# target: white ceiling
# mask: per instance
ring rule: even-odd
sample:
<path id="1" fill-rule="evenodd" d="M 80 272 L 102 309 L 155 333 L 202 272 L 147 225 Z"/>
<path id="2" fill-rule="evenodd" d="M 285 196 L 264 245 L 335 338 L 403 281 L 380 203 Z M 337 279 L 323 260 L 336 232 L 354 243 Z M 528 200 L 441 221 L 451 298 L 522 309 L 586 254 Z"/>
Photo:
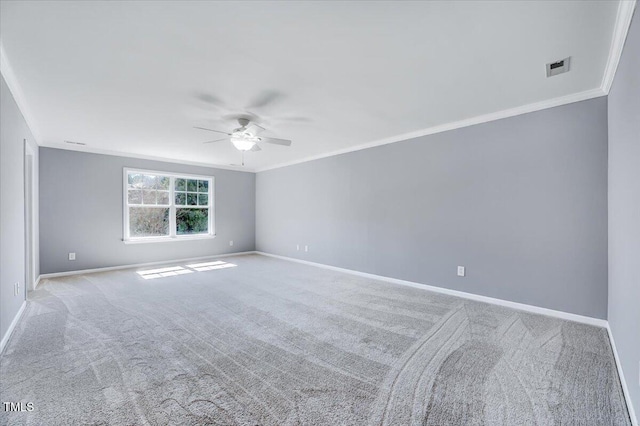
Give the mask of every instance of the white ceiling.
<path id="1" fill-rule="evenodd" d="M 231 131 L 235 124 L 222 116 L 240 112 L 264 93 L 273 92 L 274 103 L 249 110 L 259 116 L 269 135 L 294 140 L 291 148 L 265 144 L 261 152 L 246 154 L 247 170 L 259 170 L 402 135 L 490 113 L 600 88 L 604 77 L 616 21 L 618 1 L 402 2 L 183 2 L 1 2 L 1 43 L 12 73 L 12 86 L 20 89 L 22 106 L 42 145 L 163 158 L 179 161 L 223 165 L 240 162 L 240 154 L 229 143 L 201 144 L 217 135 L 191 128 L 196 125 Z M 545 64 L 571 55 L 571 72 L 546 79 Z M 86 148 L 63 144 L 65 140 L 87 143 Z"/>

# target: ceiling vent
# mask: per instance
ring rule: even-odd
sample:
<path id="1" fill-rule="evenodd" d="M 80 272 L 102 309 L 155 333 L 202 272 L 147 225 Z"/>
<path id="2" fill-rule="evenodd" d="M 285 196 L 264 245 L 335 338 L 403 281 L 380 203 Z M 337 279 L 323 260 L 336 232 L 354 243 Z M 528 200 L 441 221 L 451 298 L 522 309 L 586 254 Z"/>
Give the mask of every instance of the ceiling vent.
<path id="1" fill-rule="evenodd" d="M 547 77 L 549 77 L 564 73 L 570 71 L 570 57 L 554 62 L 546 64 L 546 73 Z"/>
<path id="2" fill-rule="evenodd" d="M 79 145 L 84 145 L 82 146 L 86 145 L 86 143 L 71 141 L 65 140 L 64 142 L 68 144 Z"/>

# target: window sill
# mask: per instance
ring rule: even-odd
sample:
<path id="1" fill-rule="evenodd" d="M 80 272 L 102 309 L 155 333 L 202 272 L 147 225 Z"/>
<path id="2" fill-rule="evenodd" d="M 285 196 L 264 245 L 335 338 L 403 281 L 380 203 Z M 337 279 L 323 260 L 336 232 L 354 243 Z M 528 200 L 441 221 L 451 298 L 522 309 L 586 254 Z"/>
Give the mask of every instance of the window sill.
<path id="1" fill-rule="evenodd" d="M 202 240 L 213 239 L 217 236 L 214 234 L 207 234 L 205 235 L 195 235 L 175 237 L 161 237 L 157 238 L 153 237 L 146 237 L 135 239 L 122 240 L 124 244 L 134 244 L 157 243 L 172 242 L 183 241 L 187 241 Z"/>

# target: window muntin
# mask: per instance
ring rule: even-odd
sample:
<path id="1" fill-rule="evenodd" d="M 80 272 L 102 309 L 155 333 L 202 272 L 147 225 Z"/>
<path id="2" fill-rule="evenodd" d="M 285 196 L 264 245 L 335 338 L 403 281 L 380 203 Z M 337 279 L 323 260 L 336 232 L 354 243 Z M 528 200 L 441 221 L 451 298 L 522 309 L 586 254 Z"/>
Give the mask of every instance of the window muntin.
<path id="1" fill-rule="evenodd" d="M 162 240 L 214 235 L 213 222 L 213 177 L 181 175 L 171 173 L 128 169 L 124 169 L 124 202 L 125 206 L 124 223 L 124 241 Z"/>
<path id="2" fill-rule="evenodd" d="M 204 179 L 198 179 L 176 178 L 174 182 L 174 191 L 176 210 L 176 235 L 189 235 L 206 233 L 209 213 L 209 181 Z"/>

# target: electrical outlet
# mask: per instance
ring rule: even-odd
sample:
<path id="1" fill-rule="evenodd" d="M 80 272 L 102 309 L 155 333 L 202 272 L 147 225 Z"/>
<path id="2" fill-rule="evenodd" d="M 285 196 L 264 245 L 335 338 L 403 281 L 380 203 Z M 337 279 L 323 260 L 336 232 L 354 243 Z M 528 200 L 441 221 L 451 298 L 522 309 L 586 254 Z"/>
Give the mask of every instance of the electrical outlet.
<path id="1" fill-rule="evenodd" d="M 19 296 L 20 286 L 19 282 L 16 282 L 14 285 L 14 296 Z"/>
<path id="2" fill-rule="evenodd" d="M 71 251 L 68 255 L 68 260 L 71 261 L 75 261 L 76 259 L 76 253 L 72 252 Z"/>
<path id="3" fill-rule="evenodd" d="M 298 243 L 296 246 L 296 250 L 299 251 L 300 250 L 300 246 Z"/>
<path id="4" fill-rule="evenodd" d="M 464 277 L 465 275 L 465 267 L 463 266 L 458 266 L 457 269 L 457 275 L 461 277 Z"/>
<path id="5" fill-rule="evenodd" d="M 308 245 L 305 245 L 304 247 L 304 251 L 307 252 L 308 252 Z"/>
<path id="6" fill-rule="evenodd" d="M 229 245 L 231 246 L 235 245 L 234 244 L 233 240 L 230 240 Z"/>

